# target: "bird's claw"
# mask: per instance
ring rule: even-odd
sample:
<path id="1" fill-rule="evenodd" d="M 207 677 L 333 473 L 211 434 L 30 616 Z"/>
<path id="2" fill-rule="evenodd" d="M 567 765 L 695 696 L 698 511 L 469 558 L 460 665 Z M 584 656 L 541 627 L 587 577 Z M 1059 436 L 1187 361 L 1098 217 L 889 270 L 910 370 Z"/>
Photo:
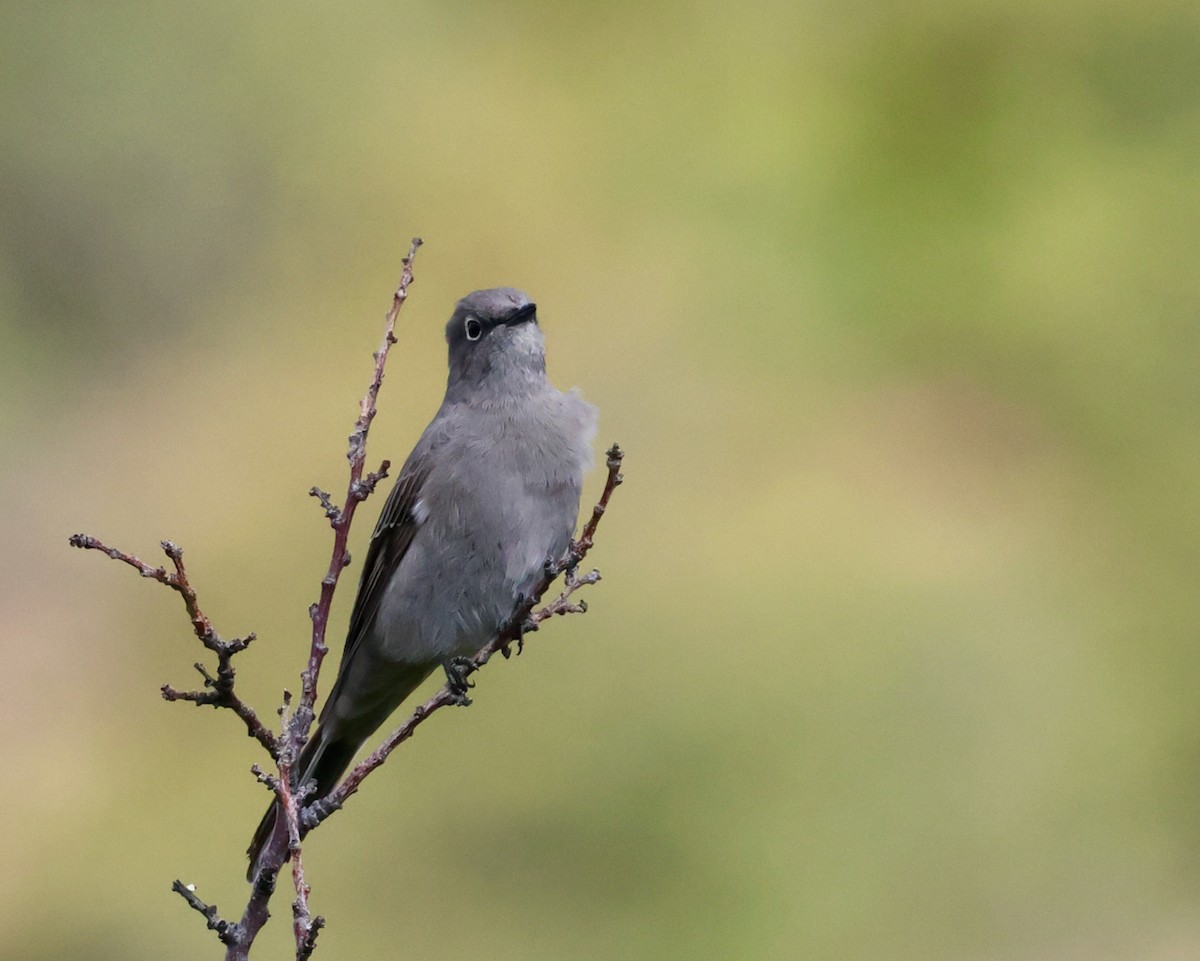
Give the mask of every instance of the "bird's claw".
<path id="1" fill-rule="evenodd" d="M 538 624 L 531 617 L 527 616 L 521 620 L 517 627 L 515 640 L 517 644 L 517 652 L 519 656 L 523 651 L 523 647 L 524 637 L 526 633 L 532 633 L 538 631 Z"/>
<path id="2" fill-rule="evenodd" d="M 511 644 L 515 642 L 517 656 L 523 652 L 524 635 L 528 632 L 535 632 L 538 628 L 537 623 L 533 620 L 526 608 L 527 600 L 525 593 L 521 593 L 517 595 L 516 612 L 505 631 L 512 630 L 513 637 L 499 648 L 506 660 L 512 655 Z M 546 562 L 548 571 L 553 562 L 549 560 Z"/>
<path id="3" fill-rule="evenodd" d="M 459 656 L 448 659 L 443 665 L 447 678 L 447 686 L 455 704 L 466 707 L 472 703 L 471 699 L 467 696 L 467 691 L 476 685 L 467 679 L 477 668 L 473 661 L 468 657 Z"/>

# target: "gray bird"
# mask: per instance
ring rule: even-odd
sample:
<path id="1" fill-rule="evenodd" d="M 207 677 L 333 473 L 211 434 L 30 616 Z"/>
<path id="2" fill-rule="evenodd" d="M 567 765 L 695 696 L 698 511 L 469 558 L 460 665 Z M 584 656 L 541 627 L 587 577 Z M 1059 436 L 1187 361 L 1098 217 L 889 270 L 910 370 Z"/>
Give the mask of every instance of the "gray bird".
<path id="1" fill-rule="evenodd" d="M 337 678 L 321 713 L 316 731 L 302 752 L 296 768 L 299 785 L 314 779 L 317 788 L 305 803 L 327 796 L 366 740 L 435 668 L 476 653 L 512 616 L 518 601 L 532 590 L 549 560 L 563 557 L 576 526 L 583 474 L 591 465 L 597 411 L 574 391 L 562 393 L 549 382 L 535 304 L 520 290 L 501 288 L 474 292 L 460 300 L 445 330 L 449 348 L 449 376 L 444 401 L 406 461 L 385 504 L 368 549 Z M 259 855 L 273 833 L 285 829 L 275 805 L 267 811 L 250 846 L 250 880 L 257 876 Z"/>

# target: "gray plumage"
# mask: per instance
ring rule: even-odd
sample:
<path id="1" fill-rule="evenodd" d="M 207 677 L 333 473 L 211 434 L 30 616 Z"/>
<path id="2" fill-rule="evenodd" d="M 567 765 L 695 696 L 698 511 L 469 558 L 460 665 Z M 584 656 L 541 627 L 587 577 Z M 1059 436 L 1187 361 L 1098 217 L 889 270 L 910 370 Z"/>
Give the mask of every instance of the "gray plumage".
<path id="1" fill-rule="evenodd" d="M 432 671 L 454 657 L 474 655 L 512 615 L 518 599 L 534 587 L 547 561 L 564 555 L 577 520 L 583 474 L 591 466 L 596 410 L 575 392 L 561 393 L 547 380 L 542 336 L 533 303 L 519 290 L 500 288 L 475 292 L 459 301 L 446 329 L 449 352 L 449 377 L 444 402 L 406 461 L 385 504 L 369 546 L 337 678 L 321 713 L 319 725 L 297 764 L 299 784 L 315 778 L 317 789 L 308 802 L 328 794 L 366 739 Z M 258 856 L 274 831 L 284 828 L 273 806 L 261 823 L 250 848 L 250 879 L 258 873 Z"/>

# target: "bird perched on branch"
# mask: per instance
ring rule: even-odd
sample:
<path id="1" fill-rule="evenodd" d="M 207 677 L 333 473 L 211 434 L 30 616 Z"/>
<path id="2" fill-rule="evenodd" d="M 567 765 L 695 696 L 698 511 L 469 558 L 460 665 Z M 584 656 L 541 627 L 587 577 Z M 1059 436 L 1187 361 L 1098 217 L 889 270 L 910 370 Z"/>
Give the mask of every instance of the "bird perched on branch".
<path id="1" fill-rule="evenodd" d="M 455 660 L 475 654 L 502 628 L 542 575 L 546 564 L 564 556 L 576 526 L 583 474 L 591 465 L 597 411 L 574 391 L 562 393 L 549 382 L 535 304 L 520 290 L 500 288 L 473 292 L 459 301 L 445 329 L 449 348 L 449 378 L 443 403 L 404 464 L 381 514 L 368 549 L 337 678 L 321 712 L 317 728 L 295 766 L 297 786 L 316 782 L 306 804 L 328 795 L 367 738 L 438 666 L 445 666 L 452 683 L 464 681 Z M 266 813 L 249 848 L 251 881 L 259 874 L 261 854 L 272 836 L 287 829 L 277 801 Z"/>

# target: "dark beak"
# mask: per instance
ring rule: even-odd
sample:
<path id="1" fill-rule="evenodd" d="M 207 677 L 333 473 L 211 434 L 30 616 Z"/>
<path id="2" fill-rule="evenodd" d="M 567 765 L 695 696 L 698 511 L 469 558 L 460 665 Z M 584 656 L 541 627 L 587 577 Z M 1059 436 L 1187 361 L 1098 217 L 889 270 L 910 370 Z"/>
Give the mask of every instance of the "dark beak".
<path id="1" fill-rule="evenodd" d="M 530 303 L 520 308 L 510 315 L 504 320 L 504 324 L 510 326 L 514 326 L 530 320 L 536 320 L 536 304 Z"/>

